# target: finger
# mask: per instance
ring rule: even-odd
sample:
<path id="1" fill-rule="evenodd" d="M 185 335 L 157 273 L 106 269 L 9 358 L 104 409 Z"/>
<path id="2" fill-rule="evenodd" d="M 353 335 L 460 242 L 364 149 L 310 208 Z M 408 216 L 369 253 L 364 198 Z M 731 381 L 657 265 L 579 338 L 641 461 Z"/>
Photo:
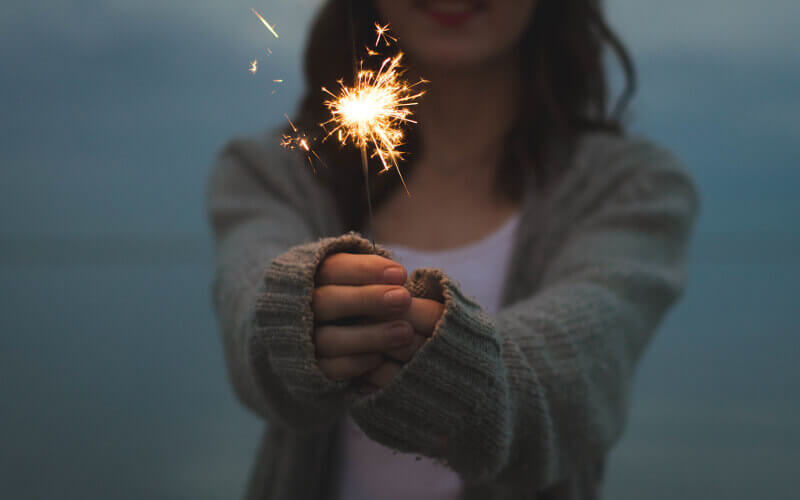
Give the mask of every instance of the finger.
<path id="1" fill-rule="evenodd" d="M 406 363 L 414 356 L 419 349 L 428 339 L 428 337 L 418 334 L 414 334 L 410 343 L 406 346 L 385 351 L 384 352 L 387 356 L 399 362 Z"/>
<path id="2" fill-rule="evenodd" d="M 383 355 L 376 353 L 370 354 L 362 354 L 329 358 L 322 358 L 317 360 L 319 368 L 328 378 L 338 381 L 348 380 L 354 377 L 360 376 L 377 368 L 383 361 Z"/>
<path id="3" fill-rule="evenodd" d="M 405 283 L 407 274 L 405 269 L 396 262 L 378 255 L 338 253 L 331 255 L 324 259 L 317 272 L 316 279 L 317 286 L 332 285 L 351 285 L 388 284 L 401 285 Z"/>
<path id="4" fill-rule="evenodd" d="M 349 325 L 341 326 L 329 325 L 317 327 L 314 331 L 314 340 L 317 356 L 322 357 L 331 357 L 363 353 L 385 351 L 407 346 L 413 339 L 415 335 L 411 326 L 407 321 L 398 321 L 375 323 L 359 325 Z"/>
<path id="5" fill-rule="evenodd" d="M 389 360 L 384 360 L 377 368 L 367 373 L 364 377 L 368 382 L 382 388 L 389 383 L 400 371 L 402 368 L 402 364 Z"/>
<path id="6" fill-rule="evenodd" d="M 432 335 L 436 325 L 443 313 L 444 309 L 444 305 L 440 302 L 428 299 L 418 298 L 412 298 L 411 303 L 407 310 L 392 319 L 402 319 L 411 323 L 416 333 L 429 337 Z"/>
<path id="7" fill-rule="evenodd" d="M 410 292 L 401 286 L 383 285 L 348 286 L 332 285 L 326 285 L 314 289 L 312 300 L 312 309 L 316 321 L 331 321 L 337 319 L 358 316 L 374 316 L 379 315 L 392 316 L 404 313 L 408 308 L 411 302 Z"/>

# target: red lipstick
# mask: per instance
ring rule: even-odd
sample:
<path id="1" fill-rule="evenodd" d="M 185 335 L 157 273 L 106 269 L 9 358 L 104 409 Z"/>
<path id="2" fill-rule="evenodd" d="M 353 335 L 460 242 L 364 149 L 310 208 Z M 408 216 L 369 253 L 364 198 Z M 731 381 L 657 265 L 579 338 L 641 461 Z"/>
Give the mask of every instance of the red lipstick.
<path id="1" fill-rule="evenodd" d="M 428 11 L 427 13 L 438 23 L 447 26 L 457 26 L 465 23 L 473 17 L 475 13 L 474 11 L 470 11 L 458 13 L 447 13 L 435 11 Z"/>
<path id="2" fill-rule="evenodd" d="M 436 23 L 444 26 L 453 27 L 459 26 L 468 22 L 477 14 L 486 9 L 486 2 L 483 0 L 466 0 L 458 1 L 436 0 L 416 0 L 415 6 L 429 16 Z"/>

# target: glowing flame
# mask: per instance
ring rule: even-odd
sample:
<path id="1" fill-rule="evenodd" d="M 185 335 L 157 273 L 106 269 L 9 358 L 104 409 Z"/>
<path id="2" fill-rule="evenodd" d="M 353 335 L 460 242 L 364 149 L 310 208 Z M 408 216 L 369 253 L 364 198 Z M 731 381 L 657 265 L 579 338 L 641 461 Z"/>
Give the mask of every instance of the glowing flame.
<path id="1" fill-rule="evenodd" d="M 256 74 L 258 70 L 258 61 L 259 60 L 255 59 L 250 63 L 250 66 L 249 70 L 252 74 Z"/>
<path id="2" fill-rule="evenodd" d="M 355 87 L 346 87 L 341 80 L 338 96 L 323 87 L 323 91 L 330 95 L 333 99 L 324 102 L 333 117 L 323 125 L 324 129 L 328 124 L 333 126 L 326 138 L 336 133 L 341 144 L 352 143 L 363 150 L 372 149 L 372 157 L 378 157 L 383 165 L 383 172 L 394 166 L 405 186 L 397 161 L 402 159 L 403 153 L 397 149 L 403 144 L 404 136 L 403 125 L 416 122 L 410 118 L 412 114 L 410 107 L 417 104 L 416 99 L 423 95 L 425 91 L 417 91 L 413 89 L 426 80 L 410 85 L 401 79 L 404 70 L 400 64 L 403 52 L 394 57 L 385 59 L 377 72 L 362 70 L 358 73 Z"/>
<path id="3" fill-rule="evenodd" d="M 251 8 L 251 10 L 259 19 L 262 23 L 275 37 L 275 38 L 279 38 L 278 34 L 273 27 L 266 20 L 266 19 L 253 8 Z"/>
<path id="4" fill-rule="evenodd" d="M 403 126 L 413 123 L 411 107 L 417 105 L 417 101 L 425 92 L 416 88 L 419 84 L 428 83 L 424 78 L 413 84 L 407 83 L 402 77 L 406 70 L 400 65 L 404 53 L 400 52 L 395 56 L 384 59 L 377 71 L 366 70 L 362 69 L 357 73 L 355 85 L 349 88 L 340 79 L 338 96 L 323 86 L 322 91 L 332 97 L 324 103 L 331 114 L 331 119 L 319 125 L 327 132 L 322 142 L 334 135 L 342 145 L 352 144 L 362 150 L 362 164 L 366 172 L 369 157 L 378 158 L 383 166 L 381 172 L 389 171 L 394 166 L 407 193 L 408 193 L 398 162 L 403 159 L 404 153 L 398 149 L 403 143 L 405 135 Z M 304 151 L 313 170 L 314 158 L 325 165 L 314 151 L 306 134 L 298 130 L 286 114 L 284 114 L 291 127 L 292 133 L 283 135 L 281 145 L 287 149 Z M 376 22 L 376 48 L 383 37 L 386 46 L 397 39 L 388 35 L 389 25 L 382 26 Z M 369 47 L 365 47 L 368 56 L 377 56 L 381 54 Z M 275 79 L 276 83 L 283 81 Z"/>

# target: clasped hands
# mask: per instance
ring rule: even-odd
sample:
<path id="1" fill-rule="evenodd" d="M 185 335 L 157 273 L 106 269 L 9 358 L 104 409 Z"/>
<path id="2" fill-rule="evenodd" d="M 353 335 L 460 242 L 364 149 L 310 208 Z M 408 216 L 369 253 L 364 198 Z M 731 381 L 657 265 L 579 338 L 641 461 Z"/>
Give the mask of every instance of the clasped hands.
<path id="1" fill-rule="evenodd" d="M 407 276 L 406 270 L 396 262 L 378 255 L 338 253 L 324 259 L 317 271 L 311 306 L 315 321 L 313 338 L 319 367 L 328 378 L 339 381 L 357 378 L 366 392 L 373 392 L 389 383 L 432 334 L 444 308 L 442 303 L 432 300 L 412 297 L 404 286 Z"/>

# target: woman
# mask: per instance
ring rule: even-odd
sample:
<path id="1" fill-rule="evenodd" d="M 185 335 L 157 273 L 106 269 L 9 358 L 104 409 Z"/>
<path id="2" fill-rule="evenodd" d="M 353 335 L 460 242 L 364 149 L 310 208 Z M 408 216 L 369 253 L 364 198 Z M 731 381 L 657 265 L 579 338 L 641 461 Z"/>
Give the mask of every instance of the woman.
<path id="1" fill-rule="evenodd" d="M 241 400 L 269 423 L 248 490 L 249 498 L 415 498 L 446 499 L 597 498 L 606 454 L 622 432 L 634 368 L 660 319 L 684 288 L 684 255 L 700 202 L 691 177 L 669 153 L 644 140 L 625 138 L 617 113 L 608 113 L 603 53 L 609 47 L 620 59 L 629 85 L 617 108 L 623 110 L 634 81 L 627 53 L 604 21 L 599 0 L 377 0 L 348 2 L 330 0 L 321 11 L 312 29 L 306 55 L 307 94 L 296 118 L 309 131 L 326 118 L 320 86 L 334 87 L 337 79 L 352 72 L 352 48 L 374 43 L 373 22 L 389 23 L 407 54 L 410 79 L 421 75 L 431 82 L 415 114 L 420 124 L 408 136 L 409 161 L 402 165 L 412 197 L 407 196 L 395 174 L 379 176 L 372 183 L 376 248 L 355 232 L 365 230 L 365 201 L 358 153 L 326 142 L 318 150 L 328 164 L 315 175 L 296 156 L 277 147 L 277 135 L 231 142 L 218 160 L 210 181 L 209 210 L 218 245 L 218 265 L 214 289 L 232 382 Z"/>

